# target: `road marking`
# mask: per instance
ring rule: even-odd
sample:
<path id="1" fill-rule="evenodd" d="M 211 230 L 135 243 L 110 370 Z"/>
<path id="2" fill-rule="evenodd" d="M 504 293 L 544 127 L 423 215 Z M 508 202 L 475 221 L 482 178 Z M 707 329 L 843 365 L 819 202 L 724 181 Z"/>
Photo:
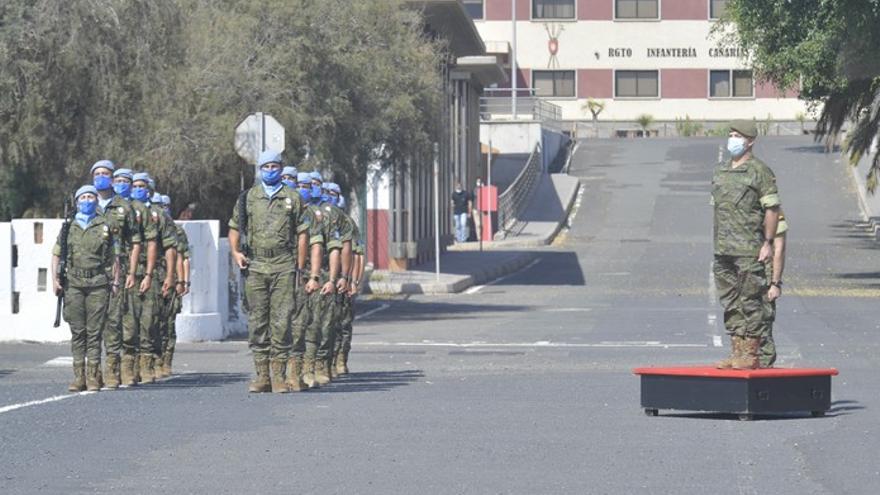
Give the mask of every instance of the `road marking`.
<path id="1" fill-rule="evenodd" d="M 592 311 L 592 308 L 579 308 L 574 307 L 570 308 L 548 308 L 541 311 L 548 312 L 587 312 Z"/>
<path id="2" fill-rule="evenodd" d="M 43 367 L 71 367 L 73 363 L 73 356 L 60 356 L 43 363 Z"/>
<path id="3" fill-rule="evenodd" d="M 521 273 L 526 271 L 534 266 L 539 263 L 543 259 L 537 258 L 525 266 L 514 272 L 498 278 L 487 283 L 483 285 L 475 286 L 470 288 L 465 291 L 465 294 L 473 294 L 478 292 L 485 287 L 490 286 L 496 284 L 513 276 Z"/>
<path id="4" fill-rule="evenodd" d="M 532 342 L 513 342 L 499 343 L 477 342 L 435 342 L 431 341 L 415 342 L 387 342 L 375 341 L 373 342 L 357 342 L 361 346 L 390 347 L 442 347 L 465 348 L 502 348 L 506 347 L 517 348 L 529 347 L 534 348 L 707 348 L 708 344 L 671 344 L 658 341 L 624 341 L 620 342 L 606 341 L 595 343 L 573 343 L 542 341 Z"/>
<path id="5" fill-rule="evenodd" d="M 96 392 L 82 392 L 73 394 L 61 395 L 48 398 L 21 403 L 0 407 L 0 414 L 8 412 L 27 407 L 39 405 L 63 400 L 82 395 L 94 394 Z"/>
<path id="6" fill-rule="evenodd" d="M 354 320 L 359 320 L 359 319 L 368 317 L 376 313 L 384 310 L 389 308 L 390 304 L 385 303 L 378 307 L 365 312 L 361 314 L 355 316 Z"/>

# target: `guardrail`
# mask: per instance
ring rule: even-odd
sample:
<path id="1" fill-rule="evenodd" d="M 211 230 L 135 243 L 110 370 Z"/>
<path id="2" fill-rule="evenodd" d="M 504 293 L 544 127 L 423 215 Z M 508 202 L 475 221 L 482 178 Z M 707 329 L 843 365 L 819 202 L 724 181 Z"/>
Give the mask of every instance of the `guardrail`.
<path id="1" fill-rule="evenodd" d="M 498 198 L 498 219 L 499 231 L 496 236 L 500 235 L 502 239 L 512 235 L 520 234 L 526 223 L 520 220 L 520 216 L 528 204 L 539 181 L 542 170 L 542 155 L 540 144 L 537 144 L 530 155 L 525 166 L 508 188 Z"/>
<path id="2" fill-rule="evenodd" d="M 559 122 L 562 118 L 562 110 L 560 106 L 546 101 L 542 98 L 531 96 L 517 97 L 516 104 L 516 113 L 519 118 L 531 117 L 532 119 L 549 122 Z M 480 109 L 481 119 L 485 121 L 511 119 L 513 115 L 511 97 L 491 96 L 480 97 Z"/>

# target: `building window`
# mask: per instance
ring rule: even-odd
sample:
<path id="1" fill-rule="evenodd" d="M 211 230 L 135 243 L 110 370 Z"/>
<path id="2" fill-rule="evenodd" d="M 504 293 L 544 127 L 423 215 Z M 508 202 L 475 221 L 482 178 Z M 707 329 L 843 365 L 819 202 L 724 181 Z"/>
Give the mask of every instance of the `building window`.
<path id="1" fill-rule="evenodd" d="M 575 19 L 575 0 L 533 0 L 532 7 L 532 19 Z"/>
<path id="2" fill-rule="evenodd" d="M 483 0 L 462 0 L 465 10 L 469 16 L 473 19 L 478 20 L 482 20 L 484 17 L 484 13 Z"/>
<path id="3" fill-rule="evenodd" d="M 621 70 L 615 72 L 615 97 L 632 98 L 655 98 L 659 96 L 659 72 L 655 70 L 651 71 L 627 71 Z"/>
<path id="4" fill-rule="evenodd" d="M 615 15 L 617 19 L 659 19 L 659 0 L 615 0 Z"/>
<path id="5" fill-rule="evenodd" d="M 535 95 L 541 97 L 575 97 L 575 71 L 532 71 L 533 78 L 532 85 L 535 91 Z"/>
<path id="6" fill-rule="evenodd" d="M 710 81 L 709 96 L 713 98 L 750 98 L 754 95 L 753 88 L 753 79 L 752 72 L 748 70 L 712 70 L 710 73 Z"/>
<path id="7" fill-rule="evenodd" d="M 710 13 L 709 15 L 710 19 L 717 19 L 721 18 L 724 14 L 727 8 L 728 0 L 709 0 L 709 5 Z"/>

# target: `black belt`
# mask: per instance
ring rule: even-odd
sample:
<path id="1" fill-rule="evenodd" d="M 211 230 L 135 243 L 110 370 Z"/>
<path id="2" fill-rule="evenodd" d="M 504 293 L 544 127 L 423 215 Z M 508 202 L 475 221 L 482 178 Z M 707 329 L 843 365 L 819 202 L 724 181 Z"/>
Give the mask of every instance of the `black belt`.
<path id="1" fill-rule="evenodd" d="M 84 269 L 68 268 L 68 274 L 76 277 L 89 278 L 101 275 L 105 275 L 107 274 L 105 270 L 100 268 L 98 269 Z"/>

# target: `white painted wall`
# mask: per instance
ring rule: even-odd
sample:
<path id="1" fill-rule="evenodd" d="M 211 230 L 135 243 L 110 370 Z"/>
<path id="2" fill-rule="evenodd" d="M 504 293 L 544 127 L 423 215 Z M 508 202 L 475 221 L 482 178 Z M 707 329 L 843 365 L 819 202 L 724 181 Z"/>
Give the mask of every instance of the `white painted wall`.
<path id="1" fill-rule="evenodd" d="M 801 112 L 808 116 L 807 102 L 792 98 L 759 98 L 757 99 L 723 99 L 715 100 L 693 99 L 605 99 L 606 107 L 599 117 L 599 121 L 615 121 L 634 122 L 640 114 L 650 114 L 656 120 L 673 121 L 677 118 L 689 117 L 693 120 L 710 121 L 723 121 L 741 119 L 764 121 L 770 116 L 775 120 L 794 121 L 797 114 Z M 547 99 L 561 107 L 564 120 L 591 120 L 592 116 L 589 111 L 582 108 L 587 99 Z M 633 123 L 632 128 L 639 127 Z"/>
<path id="2" fill-rule="evenodd" d="M 51 252 L 62 224 L 61 219 L 16 219 L 9 223 L 0 223 L 0 341 L 21 340 L 56 342 L 69 340 L 69 328 L 64 321 L 59 328 L 52 328 L 56 299 L 51 288 Z M 184 298 L 182 312 L 176 320 L 178 341 L 218 340 L 246 332 L 246 318 L 240 314 L 238 270 L 231 270 L 228 240 L 219 238 L 219 222 L 215 220 L 181 222 L 189 237 L 191 252 L 191 293 Z M 37 290 L 38 272 L 41 267 L 47 269 L 46 290 Z M 43 225 L 42 243 L 35 243 L 34 226 L 39 223 Z M 19 312 L 13 313 L 13 295 L 19 293 Z M 18 266 L 13 268 L 13 244 L 18 252 Z"/>
<path id="3" fill-rule="evenodd" d="M 546 170 L 563 146 L 567 143 L 568 139 L 559 131 L 543 126 L 540 121 L 529 121 L 525 120 L 509 121 L 498 120 L 500 121 L 483 121 L 480 126 L 480 142 L 487 144 L 491 141 L 491 146 L 504 154 L 521 153 L 531 153 L 536 144 L 541 144 L 543 164 Z"/>

